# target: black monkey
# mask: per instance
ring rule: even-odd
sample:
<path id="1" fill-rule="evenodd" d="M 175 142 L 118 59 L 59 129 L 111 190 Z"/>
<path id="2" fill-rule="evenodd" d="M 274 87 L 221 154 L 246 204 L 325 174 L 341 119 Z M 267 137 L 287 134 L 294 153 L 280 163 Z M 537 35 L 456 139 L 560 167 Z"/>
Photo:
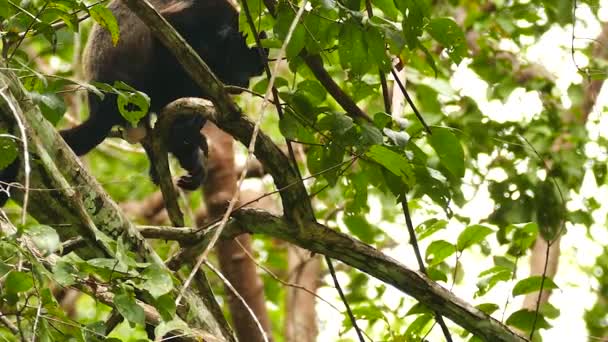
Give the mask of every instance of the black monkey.
<path id="1" fill-rule="evenodd" d="M 116 81 L 122 81 L 150 96 L 150 112 L 157 113 L 170 102 L 183 97 L 207 97 L 183 69 L 176 59 L 153 34 L 145 24 L 120 0 L 113 0 L 108 6 L 119 23 L 120 37 L 117 46 L 113 45 L 108 31 L 96 25 L 91 32 L 84 60 L 84 69 L 89 80 L 112 84 Z M 248 47 L 238 27 L 238 11 L 226 0 L 151 0 L 152 5 L 174 26 L 219 78 L 225 84 L 248 88 L 249 78 L 263 73 L 266 51 Z M 128 123 L 119 113 L 116 102 L 116 95 L 108 94 L 102 100 L 94 94 L 89 94 L 88 99 L 90 113 L 88 119 L 78 126 L 60 132 L 65 141 L 77 155 L 84 155 L 104 140 L 115 125 L 127 127 Z M 207 142 L 200 131 L 206 120 L 198 116 L 190 116 L 177 119 L 169 133 L 168 149 L 179 161 L 181 166 L 188 171 L 188 175 L 181 178 L 177 184 L 184 189 L 196 189 L 201 183 L 205 175 L 201 149 Z M 14 181 L 14 168 L 0 171 L 0 181 Z M 155 172 L 154 158 L 146 148 L 151 163 L 150 174 L 154 182 L 158 184 L 158 177 Z M 0 208 L 7 198 L 0 193 Z"/>
<path id="2" fill-rule="evenodd" d="M 120 38 L 117 46 L 113 46 L 108 31 L 97 26 L 93 29 L 85 56 L 85 72 L 91 81 L 110 83 L 122 80 L 131 86 L 148 94 L 151 99 L 150 111 L 157 113 L 170 102 L 183 97 L 206 97 L 173 56 L 138 17 L 121 0 L 114 0 L 108 5 L 119 23 Z M 247 87 L 250 78 L 263 72 L 265 53 L 248 47 L 238 28 L 238 11 L 226 0 L 155 0 L 151 2 L 188 42 L 224 84 Z M 168 150 L 177 157 L 181 166 L 190 173 L 177 183 L 184 189 L 196 189 L 204 178 L 200 147 L 205 145 L 205 137 L 199 132 L 205 122 L 199 115 L 178 119 L 169 132 Z M 114 125 L 127 125 L 117 108 L 115 95 L 107 96 L 102 101 L 95 94 L 89 94 L 90 117 L 80 125 L 60 133 L 77 155 L 85 154 L 105 139 Z M 151 165 L 151 174 L 153 181 L 158 182 L 151 153 L 147 150 Z"/>

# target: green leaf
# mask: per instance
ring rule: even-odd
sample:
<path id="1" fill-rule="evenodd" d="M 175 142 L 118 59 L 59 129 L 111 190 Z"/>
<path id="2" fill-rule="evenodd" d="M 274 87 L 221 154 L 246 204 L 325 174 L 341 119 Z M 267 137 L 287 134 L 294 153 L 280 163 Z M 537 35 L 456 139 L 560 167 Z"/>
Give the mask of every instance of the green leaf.
<path id="1" fill-rule="evenodd" d="M 476 305 L 475 307 L 481 311 L 489 315 L 490 315 L 501 308 L 496 304 L 492 303 L 484 303 L 482 304 Z"/>
<path id="2" fill-rule="evenodd" d="M 413 186 L 415 180 L 412 168 L 406 157 L 397 153 L 386 147 L 381 145 L 373 145 L 366 154 L 366 156 L 383 166 L 389 171 L 401 179 L 406 184 L 409 186 Z"/>
<path id="3" fill-rule="evenodd" d="M 8 294 L 15 294 L 27 291 L 31 289 L 34 285 L 32 277 L 27 273 L 19 271 L 11 271 L 6 277 L 3 287 L 4 291 Z"/>
<path id="4" fill-rule="evenodd" d="M 357 238 L 364 242 L 369 243 L 374 241 L 376 231 L 375 227 L 371 226 L 363 216 L 357 215 L 346 215 L 343 220 L 345 224 L 348 228 L 350 232 L 354 234 Z"/>
<path id="5" fill-rule="evenodd" d="M 512 291 L 513 297 L 529 293 L 536 292 L 541 290 L 541 282 L 543 286 L 543 290 L 557 289 L 558 287 L 553 281 L 552 279 L 545 277 L 543 282 L 543 276 L 534 276 L 521 280 L 515 285 Z"/>
<path id="6" fill-rule="evenodd" d="M 368 55 L 373 63 L 379 67 L 383 71 L 389 71 L 392 66 L 387 56 L 386 51 L 386 44 L 382 35 L 381 31 L 377 28 L 373 26 L 367 26 L 364 35 L 368 48 Z"/>
<path id="7" fill-rule="evenodd" d="M 537 238 L 539 229 L 537 224 L 533 222 L 518 224 L 511 224 L 507 226 L 504 230 L 506 235 L 512 232 L 512 235 L 508 252 L 511 255 L 516 256 L 520 256 L 525 255 L 529 248 L 533 245 Z"/>
<path id="8" fill-rule="evenodd" d="M 325 146 L 314 146 L 310 148 L 307 154 L 307 161 L 309 170 L 313 174 L 319 175 L 327 180 L 330 185 L 334 186 L 338 180 L 338 174 L 341 168 L 340 168 L 344 155 L 344 149 L 337 144 L 332 142 Z"/>
<path id="9" fill-rule="evenodd" d="M 446 241 L 442 240 L 433 241 L 427 248 L 426 251 L 425 258 L 429 265 L 430 266 L 437 265 L 456 252 L 456 247 L 452 244 Z"/>
<path id="10" fill-rule="evenodd" d="M 419 242 L 420 241 L 430 236 L 436 232 L 442 229 L 446 228 L 448 222 L 445 220 L 439 220 L 434 218 L 426 221 L 418 225 L 415 229 L 416 234 Z"/>
<path id="11" fill-rule="evenodd" d="M 396 131 L 388 128 L 384 128 L 383 131 L 386 136 L 390 139 L 395 146 L 404 147 L 406 147 L 411 138 L 409 134 L 405 131 Z"/>
<path id="12" fill-rule="evenodd" d="M 506 322 L 507 325 L 511 326 L 524 331 L 530 331 L 535 321 L 536 321 L 535 329 L 547 329 L 551 328 L 551 326 L 544 317 L 541 313 L 537 313 L 533 311 L 524 309 L 517 311 L 510 315 Z"/>
<path id="13" fill-rule="evenodd" d="M 289 30 L 295 17 L 295 15 L 289 6 L 283 4 L 278 7 L 277 16 L 273 32 L 277 35 L 277 37 L 283 41 L 286 39 Z M 306 31 L 302 24 L 298 24 L 295 29 L 289 42 L 286 49 L 286 56 L 289 60 L 297 56 L 305 45 L 306 41 Z"/>
<path id="14" fill-rule="evenodd" d="M 442 128 L 434 128 L 431 135 L 428 138 L 431 145 L 436 152 L 442 165 L 458 178 L 463 178 L 465 170 L 464 159 L 464 152 L 459 140 L 452 132 L 450 129 Z"/>
<path id="15" fill-rule="evenodd" d="M 406 313 L 405 316 L 420 314 L 431 314 L 434 312 L 427 307 L 427 306 L 422 303 L 419 302 L 413 305 Z"/>
<path id="16" fill-rule="evenodd" d="M 154 331 L 156 336 L 164 336 L 172 331 L 177 330 L 181 330 L 180 334 L 187 333 L 191 330 L 190 329 L 187 324 L 183 321 L 178 318 L 167 322 L 163 321 L 156 327 Z"/>
<path id="17" fill-rule="evenodd" d="M 467 47 L 465 37 L 463 31 L 453 19 L 449 18 L 433 18 L 427 28 L 427 30 L 432 37 L 441 44 L 445 46 L 448 54 L 454 63 L 459 64 L 467 55 Z"/>
<path id="18" fill-rule="evenodd" d="M 447 282 L 448 280 L 447 274 L 443 271 L 435 267 L 428 267 L 427 270 L 427 276 L 432 280 L 438 282 L 440 281 Z"/>
<path id="19" fill-rule="evenodd" d="M 115 296 L 113 302 L 116 308 L 120 314 L 132 324 L 138 324 L 143 326 L 145 323 L 145 317 L 143 308 L 137 304 L 136 300 L 132 292 L 127 291 L 122 287 Z"/>
<path id="20" fill-rule="evenodd" d="M 360 133 L 359 138 L 357 142 L 357 147 L 360 147 L 364 149 L 370 146 L 375 145 L 379 145 L 383 143 L 383 137 L 381 131 L 374 126 L 365 123 L 360 126 Z"/>
<path id="21" fill-rule="evenodd" d="M 321 103 L 325 100 L 327 96 L 327 92 L 325 88 L 317 81 L 310 80 L 306 80 L 301 82 L 297 86 L 297 91 L 305 93 L 312 103 L 317 105 Z"/>
<path id="22" fill-rule="evenodd" d="M 409 49 L 413 50 L 420 45 L 418 39 L 422 34 L 423 27 L 426 19 L 429 16 L 431 7 L 429 1 L 430 0 L 395 0 L 395 3 L 398 9 L 402 11 L 403 17 L 402 25 L 406 40 Z"/>
<path id="23" fill-rule="evenodd" d="M 111 10 L 101 3 L 97 3 L 89 9 L 89 13 L 95 22 L 96 22 L 102 27 L 109 31 L 114 47 L 118 44 L 120 32 L 118 23 Z"/>
<path id="24" fill-rule="evenodd" d="M 167 271 L 156 264 L 152 264 L 146 268 L 142 274 L 142 277 L 146 280 L 143 285 L 143 289 L 147 290 L 155 299 L 169 292 L 173 289 L 173 282 L 171 276 Z"/>
<path id="25" fill-rule="evenodd" d="M 10 165 L 15 161 L 18 156 L 19 150 L 16 141 L 16 137 L 12 135 L 6 134 L 0 134 L 0 170 L 4 169 Z"/>
<path id="26" fill-rule="evenodd" d="M 509 281 L 512 277 L 513 268 L 509 268 L 501 266 L 495 266 L 487 270 L 483 271 L 479 275 L 480 279 L 476 285 L 478 289 L 475 294 L 475 297 L 483 296 L 484 295 L 500 282 Z"/>
<path id="27" fill-rule="evenodd" d="M 473 245 L 481 242 L 490 234 L 494 232 L 491 228 L 482 225 L 476 224 L 478 225 L 473 225 L 466 228 L 460 234 L 457 241 L 457 247 L 460 252 L 467 248 Z"/>
<path id="28" fill-rule="evenodd" d="M 353 127 L 353 119 L 350 117 L 340 113 L 329 113 L 325 114 L 321 114 L 318 119 L 316 126 L 319 130 L 323 131 L 326 130 L 332 132 L 332 134 L 342 135 Z"/>
<path id="29" fill-rule="evenodd" d="M 566 211 L 563 201 L 557 188 L 552 179 L 547 179 L 537 184 L 537 185 L 534 191 L 535 197 L 537 200 L 537 208 L 536 212 L 538 224 L 541 234 L 545 240 L 550 241 L 556 238 L 557 234 L 561 231 L 562 224 Z"/>
<path id="30" fill-rule="evenodd" d="M 33 241 L 40 250 L 44 252 L 48 255 L 58 250 L 61 245 L 61 241 L 59 236 L 56 231 L 52 227 L 44 225 L 33 225 L 28 227 L 26 231 L 27 235 L 31 237 Z"/>
<path id="31" fill-rule="evenodd" d="M 56 94 L 41 93 L 35 92 L 29 92 L 30 96 L 34 102 L 40 109 L 44 117 L 54 125 L 62 118 L 67 109 L 64 100 Z"/>
<path id="32" fill-rule="evenodd" d="M 60 260 L 53 267 L 53 279 L 59 284 L 63 286 L 69 286 L 75 283 L 75 277 L 74 275 L 78 273 L 78 269 L 73 265 L 73 263 Z"/>
<path id="33" fill-rule="evenodd" d="M 381 129 L 385 128 L 388 124 L 392 122 L 392 118 L 391 115 L 384 112 L 377 112 L 373 117 L 373 122 L 376 127 L 380 129 Z"/>
<path id="34" fill-rule="evenodd" d="M 171 294 L 165 294 L 155 299 L 153 305 L 159 312 L 161 316 L 164 321 L 168 321 L 172 320 L 175 316 L 176 312 L 176 308 L 175 299 Z"/>
<path id="35" fill-rule="evenodd" d="M 353 76 L 362 75 L 371 68 L 371 64 L 368 59 L 368 49 L 363 30 L 360 24 L 353 19 L 349 19 L 342 25 L 339 36 L 338 54 L 339 56 L 341 65 L 344 70 L 350 70 Z"/>
<path id="36" fill-rule="evenodd" d="M 7 264 L 1 260 L 0 261 L 0 278 L 3 278 L 6 274 L 12 270 L 13 270 L 13 268 L 12 266 Z"/>
<path id="37" fill-rule="evenodd" d="M 408 327 L 405 333 L 406 341 L 419 341 L 421 337 L 422 337 L 429 326 L 433 318 L 433 314 L 422 314 L 415 319 Z"/>
<path id="38" fill-rule="evenodd" d="M 113 86 L 117 92 L 117 104 L 121 115 L 130 123 L 135 126 L 139 121 L 142 118 L 147 114 L 150 106 L 150 99 L 145 93 L 138 91 L 132 87 L 121 81 L 116 81 Z"/>

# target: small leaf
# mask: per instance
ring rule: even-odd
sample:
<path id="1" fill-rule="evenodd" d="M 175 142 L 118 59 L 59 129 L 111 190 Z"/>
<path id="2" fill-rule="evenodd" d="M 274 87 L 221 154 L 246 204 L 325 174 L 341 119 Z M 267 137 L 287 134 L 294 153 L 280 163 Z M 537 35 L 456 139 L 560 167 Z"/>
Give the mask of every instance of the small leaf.
<path id="1" fill-rule="evenodd" d="M 169 333 L 176 330 L 180 330 L 180 334 L 186 334 L 191 330 L 185 322 L 178 318 L 175 319 L 167 322 L 163 321 L 154 329 L 155 336 L 160 336 L 160 337 L 164 336 Z"/>
<path id="2" fill-rule="evenodd" d="M 40 109 L 44 117 L 54 125 L 61 119 L 66 111 L 66 106 L 64 100 L 56 94 L 41 93 L 35 92 L 29 92 L 30 96 L 34 102 Z"/>
<path id="3" fill-rule="evenodd" d="M 429 141 L 431 145 L 436 152 L 442 165 L 458 178 L 463 178 L 465 170 L 464 159 L 464 152 L 459 140 L 449 129 L 443 128 L 435 128 L 429 137 Z"/>
<path id="4" fill-rule="evenodd" d="M 445 46 L 448 54 L 454 63 L 459 64 L 467 55 L 467 47 L 464 33 L 462 30 L 454 20 L 450 18 L 433 18 L 426 29 L 433 38 L 441 44 Z"/>
<path id="5" fill-rule="evenodd" d="M 412 168 L 408 160 L 405 156 L 401 155 L 382 145 L 375 145 L 370 148 L 370 150 L 365 154 L 371 159 L 383 166 L 389 171 L 400 178 L 404 183 L 411 186 L 414 182 L 414 176 Z"/>
<path id="6" fill-rule="evenodd" d="M 295 17 L 295 15 L 289 6 L 285 5 L 279 5 L 277 14 L 278 13 L 273 32 L 277 35 L 278 38 L 284 41 Z M 306 31 L 302 24 L 298 24 L 293 32 L 291 39 L 287 45 L 286 56 L 289 60 L 298 55 L 300 51 L 304 48 L 306 41 Z M 283 42 L 279 43 L 282 47 Z"/>
<path id="7" fill-rule="evenodd" d="M 405 315 L 406 316 L 418 314 L 431 314 L 433 313 L 427 306 L 422 303 L 418 302 L 413 306 L 409 309 Z"/>
<path id="8" fill-rule="evenodd" d="M 481 304 L 474 306 L 481 311 L 489 315 L 490 315 L 496 311 L 500 308 L 497 304 L 491 303 L 485 303 Z"/>
<path id="9" fill-rule="evenodd" d="M 383 131 L 386 136 L 392 141 L 395 146 L 404 147 L 406 146 L 410 139 L 410 135 L 407 132 L 403 131 L 396 131 L 388 128 L 384 128 Z"/>
<path id="10" fill-rule="evenodd" d="M 334 134 L 338 134 L 340 135 L 351 129 L 353 126 L 353 119 L 346 115 L 339 113 L 329 113 L 320 115 L 316 125 L 318 130 L 326 130 L 331 132 Z"/>
<path id="11" fill-rule="evenodd" d="M 32 288 L 34 284 L 32 278 L 29 274 L 19 271 L 11 271 L 7 276 L 5 281 L 3 285 L 4 290 L 9 294 L 15 294 L 27 291 Z"/>
<path id="12" fill-rule="evenodd" d="M 28 227 L 26 233 L 31 237 L 33 241 L 39 249 L 47 254 L 53 253 L 59 249 L 61 245 L 61 241 L 59 236 L 56 231 L 52 227 L 44 225 L 33 225 Z"/>
<path id="13" fill-rule="evenodd" d="M 0 134 L 0 170 L 4 169 L 14 162 L 18 156 L 19 150 L 15 139 L 17 138 L 12 135 L 6 134 Z"/>
<path id="14" fill-rule="evenodd" d="M 165 294 L 155 299 L 153 304 L 155 308 L 159 311 L 159 313 L 164 321 L 169 321 L 174 318 L 176 313 L 176 309 L 175 298 L 169 294 Z"/>
<path id="15" fill-rule="evenodd" d="M 490 234 L 494 232 L 491 228 L 481 225 L 477 224 L 468 227 L 462 232 L 460 234 L 457 241 L 457 247 L 460 252 L 467 248 L 473 245 L 481 242 Z"/>
<path id="16" fill-rule="evenodd" d="M 346 215 L 343 220 L 348 229 L 352 233 L 363 242 L 370 243 L 374 241 L 375 235 L 375 228 L 369 224 L 365 218 L 359 215 Z"/>
<path id="17" fill-rule="evenodd" d="M 73 264 L 73 263 L 60 260 L 53 267 L 53 279 L 59 284 L 63 286 L 69 286 L 75 283 L 75 276 L 73 276 L 79 272 Z"/>
<path id="18" fill-rule="evenodd" d="M 481 279 L 476 283 L 478 290 L 475 294 L 476 297 L 484 295 L 489 291 L 497 284 L 512 279 L 513 272 L 513 268 L 510 268 L 502 266 L 495 266 L 487 270 L 483 271 L 478 275 Z"/>
<path id="19" fill-rule="evenodd" d="M 344 70 L 350 70 L 353 75 L 362 75 L 372 66 L 368 58 L 368 50 L 366 42 L 364 38 L 364 33 L 362 27 L 353 19 L 348 19 L 341 27 L 339 38 L 338 53 L 341 65 Z"/>
<path id="20" fill-rule="evenodd" d="M 156 264 L 152 264 L 146 268 L 142 274 L 142 278 L 146 279 L 143 289 L 147 290 L 155 299 L 167 293 L 173 289 L 173 282 L 171 276 L 167 271 Z"/>
<path id="21" fill-rule="evenodd" d="M 301 82 L 297 84 L 298 92 L 304 92 L 309 98 L 313 103 L 317 105 L 321 103 L 326 99 L 327 93 L 326 89 L 317 81 L 310 80 L 306 80 Z"/>
<path id="22" fill-rule="evenodd" d="M 427 269 L 427 276 L 432 280 L 438 282 L 440 281 L 447 282 L 448 280 L 447 274 L 443 271 L 435 267 L 430 267 L 428 268 Z"/>
<path id="23" fill-rule="evenodd" d="M 545 277 L 543 282 L 543 276 L 533 276 L 528 278 L 521 280 L 515 285 L 512 291 L 512 295 L 515 296 L 521 295 L 534 292 L 540 291 L 541 282 L 543 286 L 543 290 L 557 289 L 558 287 L 553 281 L 552 279 Z"/>
<path id="24" fill-rule="evenodd" d="M 408 327 L 405 333 L 406 341 L 419 341 L 421 336 L 423 336 L 426 329 L 430 324 L 433 318 L 433 314 L 422 314 L 415 319 Z"/>
<path id="25" fill-rule="evenodd" d="M 0 278 L 3 278 L 6 274 L 12 270 L 13 270 L 13 268 L 12 266 L 7 264 L 1 260 L 0 261 Z"/>
<path id="26" fill-rule="evenodd" d="M 365 148 L 372 145 L 379 145 L 383 143 L 383 137 L 381 132 L 376 127 L 369 124 L 362 124 L 360 127 L 360 135 L 358 143 L 361 147 Z"/>
<path id="27" fill-rule="evenodd" d="M 120 32 L 118 23 L 115 17 L 111 11 L 103 4 L 98 3 L 89 8 L 89 13 L 93 19 L 102 27 L 106 29 L 110 34 L 112 42 L 115 47 L 118 43 Z"/>
<path id="28" fill-rule="evenodd" d="M 384 129 L 388 124 L 392 122 L 392 118 L 391 115 L 384 112 L 379 112 L 375 114 L 373 118 L 373 122 L 376 127 L 380 129 Z"/>
<path id="29" fill-rule="evenodd" d="M 114 305 L 120 314 L 132 324 L 138 324 L 143 326 L 145 323 L 145 317 L 143 308 L 139 305 L 137 303 L 134 296 L 130 291 L 126 291 L 125 289 L 121 289 L 115 296 L 113 300 Z"/>
<path id="30" fill-rule="evenodd" d="M 433 218 L 426 221 L 418 225 L 415 229 L 415 231 L 417 234 L 418 242 L 430 236 L 436 232 L 442 229 L 446 228 L 448 222 L 445 220 L 438 220 Z"/>
<path id="31" fill-rule="evenodd" d="M 145 93 L 138 91 L 132 87 L 121 81 L 116 81 L 113 86 L 117 92 L 117 103 L 120 114 L 130 123 L 135 126 L 148 112 L 150 105 L 150 99 Z"/>
<path id="32" fill-rule="evenodd" d="M 446 241 L 442 240 L 434 241 L 427 247 L 425 257 L 426 260 L 429 264 L 429 266 L 437 265 L 456 252 L 456 247 L 452 244 Z"/>
<path id="33" fill-rule="evenodd" d="M 536 320 L 535 329 L 546 329 L 551 328 L 551 325 L 549 324 L 541 313 L 537 313 L 533 311 L 523 309 L 512 313 L 506 321 L 506 324 L 524 331 L 530 331 L 532 328 L 532 326 Z"/>

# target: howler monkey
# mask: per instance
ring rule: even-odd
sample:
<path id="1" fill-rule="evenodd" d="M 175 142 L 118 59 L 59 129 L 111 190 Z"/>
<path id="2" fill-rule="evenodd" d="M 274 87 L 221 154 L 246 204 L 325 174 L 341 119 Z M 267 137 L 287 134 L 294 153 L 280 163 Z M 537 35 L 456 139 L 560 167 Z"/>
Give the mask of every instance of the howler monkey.
<path id="1" fill-rule="evenodd" d="M 135 88 L 148 94 L 151 100 L 149 112 L 157 113 L 170 102 L 183 97 L 207 97 L 185 71 L 170 51 L 156 38 L 150 30 L 121 0 L 113 0 L 108 6 L 119 23 L 120 33 L 118 44 L 113 46 L 109 31 L 95 25 L 90 35 L 84 59 L 85 74 L 91 82 L 100 82 L 112 84 L 116 81 L 122 81 Z M 174 26 L 224 84 L 247 87 L 250 78 L 263 72 L 266 52 L 248 47 L 238 27 L 238 11 L 226 0 L 151 0 L 152 5 Z M 121 115 L 116 104 L 116 95 L 110 93 L 102 99 L 91 92 L 88 97 L 90 115 L 88 119 L 78 126 L 60 132 L 65 141 L 77 155 L 84 155 L 104 140 L 115 125 L 128 126 L 127 122 Z M 200 116 L 185 116 L 176 120 L 169 133 L 168 149 L 189 173 L 177 182 L 180 187 L 187 189 L 196 189 L 203 180 L 205 172 L 200 148 L 206 143 L 205 139 L 200 130 L 206 121 Z M 158 183 L 152 155 L 147 151 L 151 163 L 150 172 L 153 182 Z M 3 200 L 0 193 L 0 207 Z M 0 177 L 6 175 L 0 171 Z"/>

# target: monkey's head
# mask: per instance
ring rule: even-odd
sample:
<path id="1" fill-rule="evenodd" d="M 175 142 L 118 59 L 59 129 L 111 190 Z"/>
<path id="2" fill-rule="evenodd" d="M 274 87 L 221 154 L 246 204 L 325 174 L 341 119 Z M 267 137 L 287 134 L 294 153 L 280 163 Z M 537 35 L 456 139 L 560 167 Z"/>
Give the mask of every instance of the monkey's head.
<path id="1" fill-rule="evenodd" d="M 256 47 L 251 48 L 247 46 L 245 38 L 237 28 L 231 25 L 227 25 L 218 32 L 218 36 L 220 44 L 224 49 L 223 59 L 221 63 L 223 67 L 216 70 L 218 77 L 226 84 L 246 88 L 249 86 L 249 78 L 263 74 L 268 49 L 261 50 Z M 265 37 L 265 33 L 261 32 L 260 37 Z"/>

